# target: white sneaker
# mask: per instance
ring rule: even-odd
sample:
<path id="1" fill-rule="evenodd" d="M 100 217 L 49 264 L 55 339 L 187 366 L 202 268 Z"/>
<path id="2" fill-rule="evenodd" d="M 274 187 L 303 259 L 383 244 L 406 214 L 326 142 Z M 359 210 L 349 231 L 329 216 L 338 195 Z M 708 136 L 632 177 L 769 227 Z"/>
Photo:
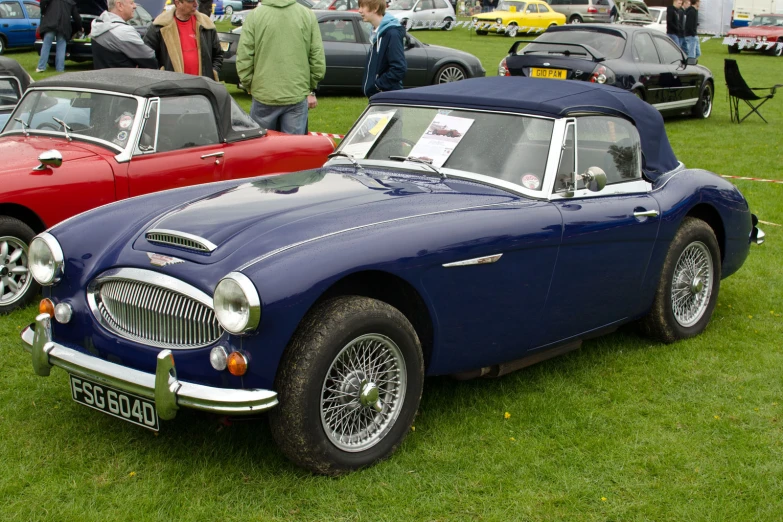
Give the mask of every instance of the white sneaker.
<path id="1" fill-rule="evenodd" d="M 38 73 L 46 72 L 45 71 L 45 69 L 42 69 L 36 68 L 35 72 Z"/>

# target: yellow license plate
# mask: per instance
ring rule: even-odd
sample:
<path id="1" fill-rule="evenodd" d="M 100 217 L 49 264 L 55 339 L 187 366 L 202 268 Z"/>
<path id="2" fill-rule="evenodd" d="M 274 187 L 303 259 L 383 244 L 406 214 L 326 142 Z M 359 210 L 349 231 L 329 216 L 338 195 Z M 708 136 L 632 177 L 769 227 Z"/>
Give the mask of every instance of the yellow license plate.
<path id="1" fill-rule="evenodd" d="M 607 8 L 599 8 L 599 13 L 605 13 L 607 12 Z"/>
<path id="2" fill-rule="evenodd" d="M 220 44 L 222 51 L 227 52 L 230 46 L 230 42 L 222 41 L 221 40 Z"/>
<path id="3" fill-rule="evenodd" d="M 558 69 L 531 68 L 530 77 L 537 78 L 557 79 L 564 80 L 566 79 L 566 70 Z"/>

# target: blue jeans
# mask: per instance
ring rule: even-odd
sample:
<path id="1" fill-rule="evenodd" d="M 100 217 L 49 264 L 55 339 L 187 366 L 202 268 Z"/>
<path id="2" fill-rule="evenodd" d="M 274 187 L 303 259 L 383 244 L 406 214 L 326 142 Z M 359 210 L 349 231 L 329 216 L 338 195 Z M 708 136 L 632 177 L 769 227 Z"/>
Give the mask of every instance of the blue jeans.
<path id="1" fill-rule="evenodd" d="M 46 70 L 52 43 L 55 37 L 56 33 L 52 31 L 45 33 L 39 61 L 37 67 L 38 70 Z M 66 40 L 63 34 L 57 34 L 56 48 L 55 67 L 57 72 L 64 72 L 64 66 L 66 50 Z"/>
<path id="2" fill-rule="evenodd" d="M 252 119 L 262 127 L 266 129 L 275 130 L 290 134 L 305 134 L 307 130 L 308 114 L 308 105 L 306 97 L 303 101 L 292 105 L 276 106 L 266 105 L 259 102 L 255 99 L 252 100 L 250 115 Z"/>
<path id="3" fill-rule="evenodd" d="M 701 54 L 699 36 L 686 36 L 684 40 L 685 40 L 685 52 L 689 58 L 699 58 Z"/>
<path id="4" fill-rule="evenodd" d="M 674 34 L 668 34 L 667 32 L 667 36 L 679 47 L 682 47 L 682 44 L 681 40 L 678 35 Z"/>

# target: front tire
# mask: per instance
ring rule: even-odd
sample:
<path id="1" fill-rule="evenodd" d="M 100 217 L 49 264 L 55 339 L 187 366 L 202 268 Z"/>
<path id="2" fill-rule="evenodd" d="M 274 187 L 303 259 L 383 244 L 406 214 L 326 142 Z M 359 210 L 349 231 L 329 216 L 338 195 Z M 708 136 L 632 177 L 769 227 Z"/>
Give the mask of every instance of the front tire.
<path id="1" fill-rule="evenodd" d="M 448 83 L 462 80 L 466 78 L 465 70 L 460 66 L 456 64 L 446 64 L 439 69 L 435 76 L 434 84 Z"/>
<path id="2" fill-rule="evenodd" d="M 21 221 L 12 217 L 0 216 L 0 315 L 25 306 L 38 294 L 40 287 L 31 276 L 28 267 L 28 248 L 35 234 L 31 228 Z"/>
<path id="3" fill-rule="evenodd" d="M 517 37 L 518 30 L 519 28 L 517 24 L 513 23 L 511 23 L 506 30 L 506 36 L 513 38 Z"/>
<path id="4" fill-rule="evenodd" d="M 395 308 L 381 301 L 357 296 L 346 296 L 329 300 L 315 307 L 303 320 L 283 355 L 275 383 L 281 405 L 270 411 L 270 425 L 273 436 L 284 454 L 298 465 L 316 473 L 338 475 L 371 465 L 391 455 L 409 432 L 421 398 L 424 372 L 422 352 L 416 332 L 405 316 Z"/>
<path id="5" fill-rule="evenodd" d="M 736 44 L 734 45 L 730 45 L 728 48 L 728 53 L 731 54 L 739 54 L 741 51 L 739 47 L 740 46 Z"/>
<path id="6" fill-rule="evenodd" d="M 443 24 L 441 28 L 443 30 L 450 30 L 454 22 L 454 20 L 448 17 L 443 20 Z"/>
<path id="7" fill-rule="evenodd" d="M 713 102 L 713 87 L 711 82 L 707 81 L 702 88 L 700 94 L 698 102 L 692 109 L 692 113 L 696 118 L 707 119 L 711 114 Z"/>
<path id="8" fill-rule="evenodd" d="M 224 10 L 224 15 L 229 17 L 233 15 L 234 10 L 232 6 L 226 6 Z"/>
<path id="9" fill-rule="evenodd" d="M 710 226 L 702 220 L 686 216 L 677 232 L 669 248 L 661 274 L 652 308 L 648 315 L 642 320 L 642 327 L 646 334 L 668 343 L 698 335 L 706 328 L 717 301 L 719 291 L 721 271 L 720 251 L 716 237 Z"/>

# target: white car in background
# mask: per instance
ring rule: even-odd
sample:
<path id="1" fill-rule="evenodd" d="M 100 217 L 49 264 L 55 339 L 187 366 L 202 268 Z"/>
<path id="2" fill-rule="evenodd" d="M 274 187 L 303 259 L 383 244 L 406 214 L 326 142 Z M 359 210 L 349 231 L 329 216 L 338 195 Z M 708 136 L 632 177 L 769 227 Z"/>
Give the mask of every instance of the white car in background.
<path id="1" fill-rule="evenodd" d="M 648 7 L 642 0 L 619 0 L 616 3 L 619 15 L 616 23 L 628 25 L 642 26 L 666 33 L 666 7 Z"/>
<path id="2" fill-rule="evenodd" d="M 387 12 L 397 18 L 405 26 L 407 30 L 429 28 L 440 28 L 445 30 L 449 29 L 456 20 L 456 15 L 453 7 L 449 0 L 392 0 L 387 8 Z"/>

